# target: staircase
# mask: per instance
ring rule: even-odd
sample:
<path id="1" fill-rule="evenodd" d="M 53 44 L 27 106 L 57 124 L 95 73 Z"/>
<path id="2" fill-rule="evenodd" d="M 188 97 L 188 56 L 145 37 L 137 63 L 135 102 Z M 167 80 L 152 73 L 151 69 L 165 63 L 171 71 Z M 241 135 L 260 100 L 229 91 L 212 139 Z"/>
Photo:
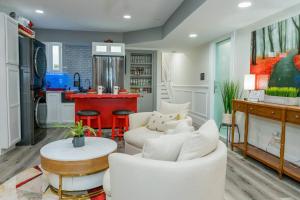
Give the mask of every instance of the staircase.
<path id="1" fill-rule="evenodd" d="M 169 103 L 173 102 L 173 95 L 172 90 L 171 83 L 165 82 L 161 84 L 160 95 L 160 99 L 163 101 L 169 102 Z"/>

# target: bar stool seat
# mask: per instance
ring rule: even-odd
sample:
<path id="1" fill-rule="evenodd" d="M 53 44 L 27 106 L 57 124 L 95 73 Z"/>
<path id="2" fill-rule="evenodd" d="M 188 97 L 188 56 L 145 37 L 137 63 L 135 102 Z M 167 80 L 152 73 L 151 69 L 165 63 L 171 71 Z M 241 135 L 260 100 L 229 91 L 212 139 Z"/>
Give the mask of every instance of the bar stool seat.
<path id="1" fill-rule="evenodd" d="M 100 112 L 93 110 L 80 110 L 82 111 L 78 111 L 77 114 L 77 115 L 82 116 L 96 116 L 100 115 Z"/>
<path id="2" fill-rule="evenodd" d="M 99 111 L 93 110 L 81 110 L 76 113 L 76 122 L 80 121 L 81 120 L 86 120 L 87 122 L 87 126 L 91 127 L 91 120 L 97 120 L 98 132 L 97 136 L 100 137 L 101 137 L 102 133 L 101 120 L 101 113 Z M 87 136 L 91 136 L 90 131 L 87 131 L 86 137 Z"/>
<path id="3" fill-rule="evenodd" d="M 111 138 L 113 141 L 116 136 L 119 138 L 119 140 L 124 136 L 124 132 L 128 131 L 129 129 L 129 115 L 133 113 L 132 111 L 123 109 L 125 110 L 116 110 L 112 112 L 112 131 Z M 118 128 L 118 132 L 116 135 L 115 130 L 117 128 Z"/>
<path id="4" fill-rule="evenodd" d="M 129 115 L 133 113 L 135 113 L 129 110 L 116 110 L 111 113 L 114 115 Z"/>

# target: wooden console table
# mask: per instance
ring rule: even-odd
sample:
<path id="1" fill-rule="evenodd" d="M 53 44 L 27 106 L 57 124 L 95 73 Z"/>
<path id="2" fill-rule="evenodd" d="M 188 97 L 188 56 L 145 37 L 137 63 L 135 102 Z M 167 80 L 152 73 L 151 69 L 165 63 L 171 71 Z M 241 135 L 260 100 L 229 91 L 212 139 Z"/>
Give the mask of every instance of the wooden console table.
<path id="1" fill-rule="evenodd" d="M 300 182 L 300 167 L 285 160 L 284 154 L 285 152 L 286 127 L 286 123 L 290 123 L 300 125 L 300 107 L 294 106 L 289 106 L 273 104 L 266 103 L 260 102 L 252 102 L 241 100 L 233 100 L 232 126 L 235 126 L 235 120 L 237 111 L 245 113 L 245 118 L 244 143 L 234 143 L 234 137 L 235 129 L 232 129 L 232 138 L 231 147 L 234 151 L 234 147 L 242 151 L 245 157 L 248 156 L 255 159 L 273 169 L 278 171 L 279 177 L 281 178 L 283 174 L 284 174 Z M 281 130 L 280 153 L 280 157 L 275 156 L 252 145 L 248 144 L 248 135 L 249 119 L 249 115 L 254 115 L 274 120 L 281 122 Z"/>

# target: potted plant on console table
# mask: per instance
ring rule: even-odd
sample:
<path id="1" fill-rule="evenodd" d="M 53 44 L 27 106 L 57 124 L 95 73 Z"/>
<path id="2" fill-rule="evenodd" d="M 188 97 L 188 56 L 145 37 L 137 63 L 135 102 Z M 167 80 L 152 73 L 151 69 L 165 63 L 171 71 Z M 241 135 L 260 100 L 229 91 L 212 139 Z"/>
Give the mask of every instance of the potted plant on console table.
<path id="1" fill-rule="evenodd" d="M 68 137 L 73 137 L 72 143 L 75 148 L 81 147 L 85 145 L 85 132 L 88 131 L 94 135 L 95 135 L 95 130 L 92 128 L 88 126 L 84 126 L 82 122 L 83 121 L 80 121 L 76 123 L 74 127 L 70 127 L 69 130 L 68 134 L 67 132 Z"/>
<path id="2" fill-rule="evenodd" d="M 300 104 L 298 96 L 299 94 L 299 90 L 298 88 L 290 87 L 271 87 L 265 90 L 265 96 L 264 101 L 268 103 L 283 104 L 285 105 L 296 106 Z"/>
<path id="3" fill-rule="evenodd" d="M 232 100 L 240 98 L 241 94 L 239 84 L 233 81 L 226 81 L 222 84 L 221 89 L 221 94 L 223 103 L 224 111 L 222 123 L 227 124 L 232 124 Z"/>

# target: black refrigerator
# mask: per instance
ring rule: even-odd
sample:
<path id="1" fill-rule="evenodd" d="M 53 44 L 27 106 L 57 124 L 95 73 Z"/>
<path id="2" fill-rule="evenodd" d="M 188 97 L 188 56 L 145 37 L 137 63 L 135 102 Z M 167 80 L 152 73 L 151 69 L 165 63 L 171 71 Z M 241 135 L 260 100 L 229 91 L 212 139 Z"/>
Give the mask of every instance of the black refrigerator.
<path id="1" fill-rule="evenodd" d="M 47 111 L 45 94 L 45 76 L 47 68 L 46 53 L 46 49 L 45 45 L 37 40 L 26 37 L 20 36 L 19 39 L 19 50 L 20 84 L 21 110 L 21 141 L 17 145 L 34 145 L 45 137 L 47 133 L 45 127 L 46 123 Z"/>
<path id="2" fill-rule="evenodd" d="M 93 87 L 96 88 L 100 85 L 104 87 L 104 92 L 107 93 L 113 93 L 113 87 L 118 85 L 121 89 L 124 88 L 125 65 L 125 58 L 122 56 L 94 56 L 93 59 Z"/>

